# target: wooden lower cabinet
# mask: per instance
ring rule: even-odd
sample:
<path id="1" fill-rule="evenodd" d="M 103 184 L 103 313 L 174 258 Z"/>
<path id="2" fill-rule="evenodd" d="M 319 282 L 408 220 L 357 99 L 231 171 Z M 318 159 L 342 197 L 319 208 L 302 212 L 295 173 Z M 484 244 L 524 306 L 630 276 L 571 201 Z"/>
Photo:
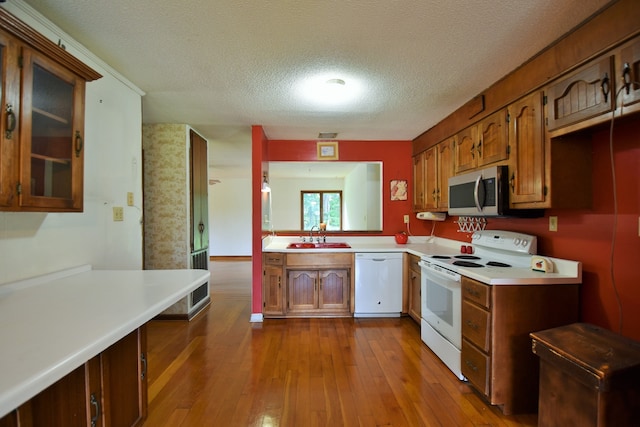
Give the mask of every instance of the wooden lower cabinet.
<path id="1" fill-rule="evenodd" d="M 538 382 L 539 362 L 531 350 L 530 333 L 576 322 L 579 314 L 579 285 L 498 285 L 490 286 L 463 276 L 462 281 L 462 349 L 461 358 L 462 372 L 472 386 L 492 404 L 499 406 L 505 415 L 517 413 L 536 413 L 538 401 Z"/>
<path id="2" fill-rule="evenodd" d="M 147 415 L 147 371 L 146 348 L 146 329 L 142 327 L 126 336 L 117 343 L 101 353 L 100 358 L 102 373 L 103 405 L 105 426 L 134 426 L 141 425 Z"/>
<path id="3" fill-rule="evenodd" d="M 349 293 L 350 285 L 348 269 L 323 269 L 321 270 L 288 270 L 287 283 L 287 292 L 288 298 L 287 315 L 340 315 L 349 314 Z"/>
<path id="4" fill-rule="evenodd" d="M 283 270 L 285 257 L 285 253 L 263 253 L 263 280 L 262 284 L 263 296 L 263 317 L 282 317 L 284 314 L 284 290 L 285 284 L 283 278 L 284 274 Z"/>
<path id="5" fill-rule="evenodd" d="M 288 253 L 264 252 L 263 257 L 263 316 L 267 318 L 290 317 L 336 317 L 351 316 L 353 312 L 352 303 L 353 299 L 352 295 L 353 253 L 319 253 L 315 252 L 297 253 Z"/>
<path id="6" fill-rule="evenodd" d="M 408 296 L 409 294 L 408 312 L 409 316 L 415 320 L 419 325 L 421 321 L 421 269 L 419 265 L 420 257 L 415 255 L 409 254 Z"/>
<path id="7" fill-rule="evenodd" d="M 40 426 L 55 427 L 128 427 L 141 425 L 147 414 L 146 345 L 146 328 L 142 326 L 41 392 L 1 419 L 0 427 L 18 426 L 23 427 L 36 427 Z"/>

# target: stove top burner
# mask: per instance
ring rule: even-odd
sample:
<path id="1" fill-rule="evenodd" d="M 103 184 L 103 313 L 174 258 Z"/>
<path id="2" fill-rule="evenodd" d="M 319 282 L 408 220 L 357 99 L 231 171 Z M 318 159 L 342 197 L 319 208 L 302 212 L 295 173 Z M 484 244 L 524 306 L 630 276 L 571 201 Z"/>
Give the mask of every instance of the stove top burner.
<path id="1" fill-rule="evenodd" d="M 483 265 L 476 263 L 468 261 L 462 261 L 458 260 L 451 263 L 454 265 L 465 267 L 474 268 L 479 268 L 484 267 Z M 476 259 L 479 259 L 477 256 Z"/>
<path id="2" fill-rule="evenodd" d="M 457 255 L 454 257 L 458 259 L 471 260 L 479 260 L 480 258 L 480 257 L 473 255 Z"/>
<path id="3" fill-rule="evenodd" d="M 496 261 L 490 261 L 485 265 L 489 266 L 502 267 L 511 267 L 511 265 L 504 263 Z"/>
<path id="4" fill-rule="evenodd" d="M 431 256 L 431 258 L 436 259 L 448 259 L 452 258 L 450 256 L 440 255 L 435 255 Z"/>

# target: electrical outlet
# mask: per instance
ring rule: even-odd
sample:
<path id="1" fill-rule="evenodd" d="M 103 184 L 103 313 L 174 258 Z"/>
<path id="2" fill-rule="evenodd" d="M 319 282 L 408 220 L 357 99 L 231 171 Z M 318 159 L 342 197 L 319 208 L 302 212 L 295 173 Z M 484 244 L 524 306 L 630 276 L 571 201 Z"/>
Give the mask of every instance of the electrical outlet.
<path id="1" fill-rule="evenodd" d="M 130 206 L 134 206 L 134 196 L 133 192 L 127 192 L 127 205 Z"/>
<path id="2" fill-rule="evenodd" d="M 558 220 L 557 216 L 550 216 L 549 219 L 549 231 L 556 232 L 558 229 Z"/>
<path id="3" fill-rule="evenodd" d="M 409 215 L 404 215 L 404 223 L 407 224 L 409 223 Z"/>
<path id="4" fill-rule="evenodd" d="M 123 207 L 113 207 L 113 221 L 123 221 Z"/>

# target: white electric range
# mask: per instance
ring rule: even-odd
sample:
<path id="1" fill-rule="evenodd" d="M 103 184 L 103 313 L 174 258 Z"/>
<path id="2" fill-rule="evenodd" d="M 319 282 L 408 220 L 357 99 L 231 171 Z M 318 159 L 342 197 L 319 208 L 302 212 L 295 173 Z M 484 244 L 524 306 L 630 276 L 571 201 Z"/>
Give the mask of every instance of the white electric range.
<path id="1" fill-rule="evenodd" d="M 461 371 L 461 276 L 468 276 L 492 285 L 496 278 L 514 281 L 513 276 L 521 276 L 536 277 L 536 272 L 531 272 L 531 260 L 537 249 L 537 237 L 509 231 L 485 230 L 473 233 L 471 245 L 461 243 L 460 252 L 455 253 L 423 256 L 420 262 L 422 277 L 421 287 L 422 303 L 421 338 L 425 343 L 460 379 L 466 380 Z"/>

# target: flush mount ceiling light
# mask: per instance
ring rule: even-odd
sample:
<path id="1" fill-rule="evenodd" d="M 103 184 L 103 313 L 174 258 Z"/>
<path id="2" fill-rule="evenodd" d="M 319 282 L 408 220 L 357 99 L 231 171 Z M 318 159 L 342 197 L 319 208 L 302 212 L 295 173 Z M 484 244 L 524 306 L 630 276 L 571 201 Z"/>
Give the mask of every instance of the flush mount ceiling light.
<path id="1" fill-rule="evenodd" d="M 335 73 L 326 73 L 312 76 L 302 80 L 296 87 L 296 93 L 303 99 L 311 103 L 322 107 L 339 106 L 347 105 L 357 101 L 363 91 L 363 85 L 356 77 L 336 77 Z"/>

